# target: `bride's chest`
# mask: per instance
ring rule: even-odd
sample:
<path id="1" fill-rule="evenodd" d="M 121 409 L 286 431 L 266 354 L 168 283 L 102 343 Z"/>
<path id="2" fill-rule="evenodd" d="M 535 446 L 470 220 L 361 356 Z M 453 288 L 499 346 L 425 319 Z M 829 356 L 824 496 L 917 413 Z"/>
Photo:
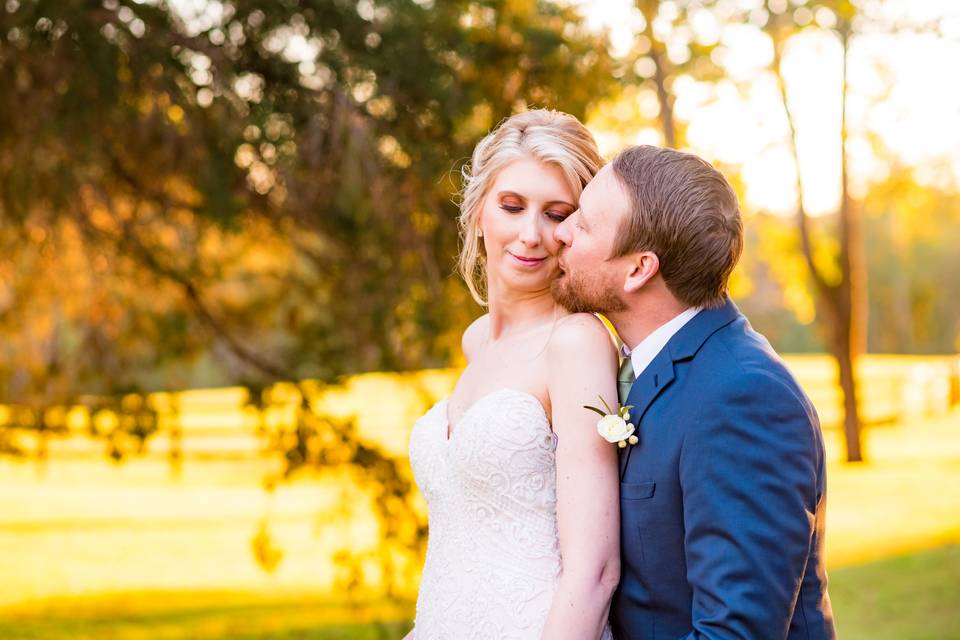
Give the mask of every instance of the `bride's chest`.
<path id="1" fill-rule="evenodd" d="M 452 429 L 448 427 L 446 401 L 441 401 L 416 423 L 411 435 L 410 458 L 417 483 L 428 502 L 444 495 L 456 496 L 463 493 L 516 494 L 530 498 L 534 492 L 554 494 L 556 437 L 538 400 L 525 392 L 503 389 L 483 397 L 467 410 Z"/>

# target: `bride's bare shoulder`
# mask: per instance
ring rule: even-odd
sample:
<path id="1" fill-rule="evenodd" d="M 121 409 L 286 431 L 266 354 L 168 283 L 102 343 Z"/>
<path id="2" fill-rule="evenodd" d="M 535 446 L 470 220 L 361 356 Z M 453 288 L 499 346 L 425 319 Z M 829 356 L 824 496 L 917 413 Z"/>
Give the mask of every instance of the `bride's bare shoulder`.
<path id="1" fill-rule="evenodd" d="M 489 314 L 484 314 L 472 322 L 463 333 L 461 343 L 462 350 L 467 361 L 469 362 L 477 351 L 486 340 L 489 333 Z"/>
<path id="2" fill-rule="evenodd" d="M 587 313 L 573 313 L 562 318 L 558 321 L 550 347 L 551 351 L 559 353 L 568 353 L 572 352 L 601 354 L 609 352 L 615 353 L 614 341 L 606 325 L 595 315 Z"/>

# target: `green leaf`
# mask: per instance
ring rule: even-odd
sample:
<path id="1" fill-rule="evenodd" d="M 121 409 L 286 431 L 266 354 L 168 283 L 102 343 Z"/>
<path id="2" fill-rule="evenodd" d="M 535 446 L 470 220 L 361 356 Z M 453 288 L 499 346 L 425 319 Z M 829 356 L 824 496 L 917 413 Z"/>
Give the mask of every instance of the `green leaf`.
<path id="1" fill-rule="evenodd" d="M 595 407 L 584 405 L 583 408 L 590 410 L 595 412 L 602 417 L 606 417 L 607 414 L 606 414 L 601 410 Z"/>
<path id="2" fill-rule="evenodd" d="M 606 409 L 608 414 L 615 414 L 616 412 L 612 410 L 602 396 L 598 396 Z"/>

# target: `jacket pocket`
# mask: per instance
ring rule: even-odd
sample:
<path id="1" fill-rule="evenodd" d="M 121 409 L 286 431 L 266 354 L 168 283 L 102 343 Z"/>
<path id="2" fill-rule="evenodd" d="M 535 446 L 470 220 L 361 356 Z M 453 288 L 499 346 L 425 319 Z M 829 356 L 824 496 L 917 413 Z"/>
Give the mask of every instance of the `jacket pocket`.
<path id="1" fill-rule="evenodd" d="M 620 498 L 626 500 L 635 500 L 648 499 L 654 497 L 656 483 L 652 481 L 648 482 L 634 483 L 624 482 L 620 484 Z"/>

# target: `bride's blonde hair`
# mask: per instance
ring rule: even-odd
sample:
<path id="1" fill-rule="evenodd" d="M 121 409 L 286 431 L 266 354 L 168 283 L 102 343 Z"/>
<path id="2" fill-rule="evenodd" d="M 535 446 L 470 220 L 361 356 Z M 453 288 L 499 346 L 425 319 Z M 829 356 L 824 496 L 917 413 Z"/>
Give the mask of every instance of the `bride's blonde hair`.
<path id="1" fill-rule="evenodd" d="M 459 220 L 461 243 L 458 266 L 472 296 L 481 306 L 487 306 L 486 291 L 485 249 L 478 234 L 480 211 L 498 172 L 512 161 L 523 158 L 532 158 L 541 162 L 557 166 L 562 172 L 577 200 L 585 186 L 599 170 L 603 163 L 593 137 L 578 119 L 566 113 L 544 109 L 537 109 L 516 114 L 508 118 L 478 143 L 469 162 L 462 170 L 463 184 Z"/>

